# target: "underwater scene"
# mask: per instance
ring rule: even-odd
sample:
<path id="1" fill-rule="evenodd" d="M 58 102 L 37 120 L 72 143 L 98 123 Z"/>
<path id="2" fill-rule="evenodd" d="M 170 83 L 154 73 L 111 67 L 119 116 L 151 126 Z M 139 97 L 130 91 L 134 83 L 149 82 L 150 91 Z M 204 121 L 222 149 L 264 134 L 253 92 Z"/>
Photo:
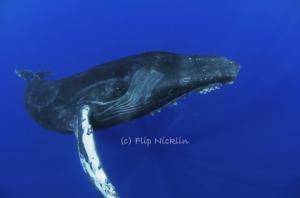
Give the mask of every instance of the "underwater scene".
<path id="1" fill-rule="evenodd" d="M 293 0 L 184 0 L 156 0 L 148 1 L 126 0 L 90 0 L 86 1 L 54 0 L 0 0 L 0 18 L 1 120 L 0 198 L 64 198 L 183 198 L 187 197 L 206 198 L 300 198 L 300 192 L 300 77 L 300 2 Z"/>

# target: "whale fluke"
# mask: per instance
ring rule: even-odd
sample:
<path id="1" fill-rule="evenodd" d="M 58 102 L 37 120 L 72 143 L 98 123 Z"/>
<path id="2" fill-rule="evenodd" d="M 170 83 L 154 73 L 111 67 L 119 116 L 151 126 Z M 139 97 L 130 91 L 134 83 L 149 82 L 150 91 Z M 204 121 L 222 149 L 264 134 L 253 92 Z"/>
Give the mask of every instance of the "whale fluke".
<path id="1" fill-rule="evenodd" d="M 43 79 L 51 75 L 51 72 L 47 71 L 40 71 L 35 73 L 29 70 L 21 69 L 15 69 L 15 73 L 21 78 L 27 81 L 30 81 L 34 79 Z"/>

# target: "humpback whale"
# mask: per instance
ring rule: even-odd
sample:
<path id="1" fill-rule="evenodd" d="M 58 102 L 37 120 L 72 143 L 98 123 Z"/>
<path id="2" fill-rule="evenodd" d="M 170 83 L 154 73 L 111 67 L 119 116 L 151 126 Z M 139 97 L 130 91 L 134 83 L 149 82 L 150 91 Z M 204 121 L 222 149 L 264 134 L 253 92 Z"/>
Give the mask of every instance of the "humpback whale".
<path id="1" fill-rule="evenodd" d="M 239 64 L 224 57 L 212 56 L 184 55 L 173 53 L 156 51 L 158 52 L 147 52 L 122 58 L 96 66 L 86 71 L 57 80 L 47 80 L 49 72 L 32 72 L 28 70 L 16 69 L 16 74 L 28 82 L 25 93 L 25 107 L 34 120 L 44 127 L 50 130 L 75 135 L 80 158 L 83 168 L 97 188 L 104 197 L 114 198 L 119 197 L 115 188 L 108 178 L 96 149 L 94 138 L 94 132 L 122 123 L 136 119 L 155 111 L 174 102 L 185 95 L 194 91 L 205 93 L 213 90 L 223 85 L 233 83 L 239 71 Z"/>

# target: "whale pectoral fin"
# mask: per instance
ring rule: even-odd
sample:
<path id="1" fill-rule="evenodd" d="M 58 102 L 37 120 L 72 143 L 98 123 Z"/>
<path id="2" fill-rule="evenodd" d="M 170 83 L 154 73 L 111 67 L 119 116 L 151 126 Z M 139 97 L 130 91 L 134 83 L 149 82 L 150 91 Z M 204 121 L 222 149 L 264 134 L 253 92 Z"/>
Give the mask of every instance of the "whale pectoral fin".
<path id="1" fill-rule="evenodd" d="M 94 184 L 98 190 L 102 193 L 105 198 L 117 198 L 118 196 L 114 186 L 110 182 L 107 176 L 103 167 L 99 156 L 97 152 L 94 138 L 93 129 L 89 121 L 90 110 L 90 106 L 84 105 L 81 109 L 75 121 L 76 124 L 74 125 L 75 129 L 75 134 L 77 139 L 77 143 L 80 159 L 85 172 L 87 173 L 90 179 Z"/>

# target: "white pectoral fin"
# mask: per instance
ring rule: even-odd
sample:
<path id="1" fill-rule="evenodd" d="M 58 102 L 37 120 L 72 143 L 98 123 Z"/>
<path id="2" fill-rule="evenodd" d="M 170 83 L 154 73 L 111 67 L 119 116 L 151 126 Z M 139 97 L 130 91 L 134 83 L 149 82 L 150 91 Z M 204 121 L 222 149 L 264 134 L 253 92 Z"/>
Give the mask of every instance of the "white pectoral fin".
<path id="1" fill-rule="evenodd" d="M 86 105 L 82 107 L 76 120 L 75 133 L 77 139 L 77 143 L 80 159 L 83 167 L 85 171 L 89 176 L 91 180 L 97 188 L 103 195 L 106 198 L 118 198 L 118 196 L 114 186 L 110 182 L 105 172 L 96 148 L 93 131 L 92 127 L 89 121 L 90 107 Z"/>

